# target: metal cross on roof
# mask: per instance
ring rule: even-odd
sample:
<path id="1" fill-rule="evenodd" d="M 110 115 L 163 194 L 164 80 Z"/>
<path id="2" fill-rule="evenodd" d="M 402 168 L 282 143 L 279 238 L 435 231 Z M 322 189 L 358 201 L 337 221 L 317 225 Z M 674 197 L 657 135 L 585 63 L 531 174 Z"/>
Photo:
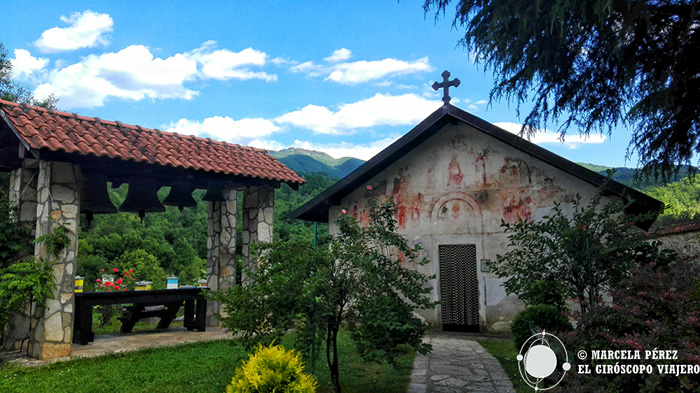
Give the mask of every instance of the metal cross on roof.
<path id="1" fill-rule="evenodd" d="M 439 82 L 433 82 L 432 88 L 436 91 L 441 88 L 444 88 L 444 94 L 442 100 L 444 104 L 448 104 L 452 98 L 449 95 L 449 87 L 453 86 L 456 87 L 460 86 L 461 81 L 457 78 L 449 82 L 449 78 L 451 75 L 449 71 L 445 70 L 441 75 L 443 78 L 443 82 L 437 83 Z"/>

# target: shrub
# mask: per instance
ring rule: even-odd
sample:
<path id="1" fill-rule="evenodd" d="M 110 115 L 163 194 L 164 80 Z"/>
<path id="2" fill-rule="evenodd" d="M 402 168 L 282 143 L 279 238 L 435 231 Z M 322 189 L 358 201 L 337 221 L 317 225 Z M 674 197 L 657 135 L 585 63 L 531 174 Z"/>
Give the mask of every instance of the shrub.
<path id="1" fill-rule="evenodd" d="M 528 307 L 516 315 L 511 325 L 512 336 L 515 343 L 516 349 L 520 350 L 523 344 L 535 333 L 542 330 L 560 332 L 569 332 L 574 329 L 567 317 L 563 315 L 557 307 L 552 305 L 540 304 Z"/>
<path id="2" fill-rule="evenodd" d="M 579 375 L 573 373 L 565 379 L 563 387 L 569 392 L 611 391 L 623 393 L 680 392 L 700 392 L 700 374 L 660 374 L 657 369 L 657 365 L 700 365 L 700 285 L 700 265 L 697 261 L 683 260 L 668 264 L 662 259 L 631 271 L 633 276 L 620 282 L 612 294 L 614 303 L 583 317 L 573 334 L 561 337 L 567 347 L 579 350 L 615 350 L 640 351 L 642 360 L 592 360 L 590 356 L 585 361 L 575 360 L 580 364 L 587 364 L 592 370 L 598 365 L 633 364 L 650 365 L 655 369 L 651 374 Z M 677 350 L 677 358 L 660 360 L 645 359 L 644 350 Z"/>
<path id="3" fill-rule="evenodd" d="M 315 392 L 317 385 L 316 379 L 312 376 L 304 373 L 300 354 L 292 349 L 288 351 L 279 345 L 266 347 L 258 344 L 257 349 L 242 366 L 236 369 L 233 379 L 227 388 L 226 393 L 265 393 L 269 392 L 282 393 L 308 393 Z"/>
<path id="4" fill-rule="evenodd" d="M 406 346 L 423 354 L 428 353 L 431 348 L 429 344 L 424 344 L 421 339 L 430 325 L 415 315 L 412 306 L 406 303 L 396 294 L 386 294 L 388 295 L 373 298 L 372 302 L 359 302 L 348 321 L 354 342 L 363 358 L 367 360 L 379 361 L 383 359 L 393 363 L 395 356 L 403 354 Z"/>
<path id="5" fill-rule="evenodd" d="M 563 293 L 563 289 L 559 283 L 555 281 L 545 281 L 542 280 L 533 282 L 530 286 L 520 297 L 521 300 L 530 306 L 541 304 L 555 306 L 560 311 L 568 311 Z"/>

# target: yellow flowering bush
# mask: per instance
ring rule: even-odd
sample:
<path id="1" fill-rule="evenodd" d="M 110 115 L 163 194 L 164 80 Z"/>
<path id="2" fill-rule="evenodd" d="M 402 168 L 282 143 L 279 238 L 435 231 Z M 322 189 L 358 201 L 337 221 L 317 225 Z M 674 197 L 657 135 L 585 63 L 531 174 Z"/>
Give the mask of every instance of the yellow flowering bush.
<path id="1" fill-rule="evenodd" d="M 256 350 L 242 366 L 236 369 L 233 378 L 225 393 L 314 393 L 318 384 L 314 377 L 303 372 L 303 365 L 300 354 L 292 349 L 288 351 L 278 345 L 266 347 L 259 344 Z"/>

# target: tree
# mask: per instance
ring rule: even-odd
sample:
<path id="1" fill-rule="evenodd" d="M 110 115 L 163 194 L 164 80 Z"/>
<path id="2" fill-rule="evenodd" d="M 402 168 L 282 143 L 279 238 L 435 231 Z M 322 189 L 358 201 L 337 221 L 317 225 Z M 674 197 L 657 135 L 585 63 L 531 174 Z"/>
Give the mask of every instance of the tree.
<path id="1" fill-rule="evenodd" d="M 509 236 L 509 251 L 503 255 L 498 255 L 494 271 L 500 278 L 507 278 L 504 285 L 507 292 L 520 295 L 527 292 L 537 282 L 559 282 L 565 297 L 577 299 L 580 303 L 582 314 L 592 310 L 600 303 L 600 298 L 614 284 L 627 277 L 631 268 L 667 255 L 667 251 L 659 251 L 658 243 L 648 243 L 644 237 L 640 236 L 633 224 L 639 217 L 633 217 L 624 213 L 622 204 L 613 202 L 604 203 L 600 192 L 586 205 L 582 205 L 581 197 L 577 196 L 570 205 L 555 204 L 552 213 L 539 221 L 520 221 L 514 224 L 502 224 Z"/>
<path id="2" fill-rule="evenodd" d="M 27 88 L 12 80 L 12 63 L 7 57 L 7 51 L 2 43 L 0 43 L 0 99 L 39 106 L 55 110 L 58 99 L 52 94 L 43 100 L 37 100 Z"/>
<path id="3" fill-rule="evenodd" d="M 214 294 L 214 299 L 225 305 L 221 321 L 235 334 L 240 334 L 244 340 L 266 342 L 277 339 L 291 329 L 296 328 L 297 345 L 313 359 L 318 348 L 318 341 L 325 341 L 326 358 L 335 392 L 341 393 L 337 339 L 340 328 L 345 322 L 364 359 L 393 359 L 399 344 L 407 344 L 423 354 L 430 349 L 421 339 L 428 325 L 413 314 L 413 309 L 426 309 L 436 306 L 429 298 L 428 277 L 405 266 L 412 264 L 426 264 L 427 260 L 417 261 L 418 249 L 409 247 L 405 239 L 396 232 L 395 209 L 392 201 L 380 203 L 374 199 L 368 203 L 369 225 L 362 228 L 352 216 L 342 215 L 336 221 L 340 233 L 332 239 L 330 247 L 316 250 L 300 242 L 291 241 L 260 245 L 257 270 L 248 273 L 249 284 L 235 287 Z"/>
<path id="4" fill-rule="evenodd" d="M 492 68 L 496 78 L 496 85 L 491 92 L 491 99 L 504 97 L 516 100 L 518 105 L 532 102 L 534 106 L 524 121 L 523 131 L 531 135 L 535 127 L 546 126 L 548 120 L 563 118 L 560 130 L 562 138 L 570 126 L 576 126 L 584 135 L 594 131 L 610 133 L 619 124 L 633 127 L 633 138 L 628 152 L 638 152 L 647 173 L 667 177 L 675 171 L 675 164 L 688 163 L 700 149 L 700 64 L 695 59 L 697 49 L 700 45 L 700 0 L 674 1 L 590 0 L 586 1 L 550 0 L 530 2 L 515 0 L 493 1 L 459 0 L 453 25 L 466 28 L 466 34 L 460 43 L 475 54 L 476 61 Z M 425 0 L 424 11 L 436 10 L 436 18 L 443 14 L 451 0 Z"/>

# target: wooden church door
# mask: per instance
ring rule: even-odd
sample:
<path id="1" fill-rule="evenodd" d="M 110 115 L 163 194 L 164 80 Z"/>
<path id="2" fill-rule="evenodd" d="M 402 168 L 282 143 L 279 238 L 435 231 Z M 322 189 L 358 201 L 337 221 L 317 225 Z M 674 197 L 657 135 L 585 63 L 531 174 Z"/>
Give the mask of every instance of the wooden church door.
<path id="1" fill-rule="evenodd" d="M 443 330 L 479 332 L 479 310 L 476 253 L 476 245 L 472 244 L 462 245 L 439 245 L 440 282 L 442 317 Z"/>

